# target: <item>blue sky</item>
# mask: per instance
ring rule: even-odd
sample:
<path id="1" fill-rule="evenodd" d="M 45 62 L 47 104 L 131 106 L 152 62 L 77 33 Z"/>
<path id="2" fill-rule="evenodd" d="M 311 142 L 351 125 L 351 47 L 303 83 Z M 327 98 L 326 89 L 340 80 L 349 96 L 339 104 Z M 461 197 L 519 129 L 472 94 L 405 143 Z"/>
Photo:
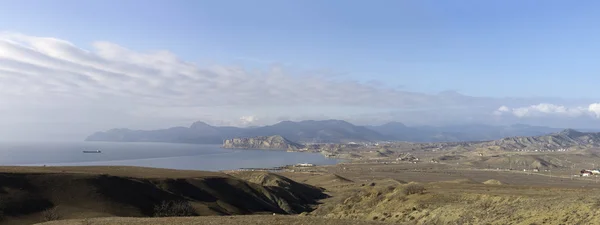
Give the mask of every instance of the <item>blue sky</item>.
<path id="1" fill-rule="evenodd" d="M 600 3 L 596 1 L 531 1 L 527 0 L 485 1 L 341 1 L 237 0 L 201 1 L 115 0 L 93 1 L 58 0 L 54 1 L 10 0 L 0 4 L 0 126 L 14 128 L 0 135 L 9 138 L 37 134 L 39 138 L 59 134 L 67 138 L 116 127 L 151 129 L 190 124 L 198 120 L 217 125 L 247 126 L 271 124 L 284 120 L 325 119 L 342 119 L 358 124 L 380 124 L 391 121 L 403 122 L 409 125 L 435 125 L 468 123 L 505 124 L 520 123 L 560 127 L 600 128 L 600 79 L 597 75 L 600 69 Z"/>
<path id="2" fill-rule="evenodd" d="M 380 80 L 387 85 L 411 91 L 434 93 L 447 90 L 454 90 L 467 95 L 495 97 L 520 97 L 543 96 L 580 98 L 587 97 L 600 97 L 600 91 L 596 84 L 600 81 L 599 70 L 600 4 L 595 1 L 504 1 L 348 1 L 292 1 L 270 0 L 246 1 L 130 1 L 63 1 L 5 1 L 0 9 L 0 29 L 35 35 L 57 37 L 84 46 L 99 40 L 109 41 L 140 51 L 166 49 L 189 61 L 207 63 L 243 64 L 247 66 L 262 67 L 277 63 L 305 70 L 324 69 L 359 81 Z"/>

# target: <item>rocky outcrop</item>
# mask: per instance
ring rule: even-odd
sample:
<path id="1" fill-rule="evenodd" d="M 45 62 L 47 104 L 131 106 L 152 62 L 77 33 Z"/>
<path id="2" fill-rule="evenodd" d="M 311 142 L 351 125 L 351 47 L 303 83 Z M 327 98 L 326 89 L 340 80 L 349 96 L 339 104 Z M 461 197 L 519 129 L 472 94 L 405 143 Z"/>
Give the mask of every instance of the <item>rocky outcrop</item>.
<path id="1" fill-rule="evenodd" d="M 279 135 L 275 135 L 273 136 L 267 136 L 247 138 L 238 138 L 226 139 L 223 143 L 223 148 L 231 148 L 254 149 L 265 149 L 288 150 L 297 150 L 305 147 L 300 144 L 290 141 Z"/>

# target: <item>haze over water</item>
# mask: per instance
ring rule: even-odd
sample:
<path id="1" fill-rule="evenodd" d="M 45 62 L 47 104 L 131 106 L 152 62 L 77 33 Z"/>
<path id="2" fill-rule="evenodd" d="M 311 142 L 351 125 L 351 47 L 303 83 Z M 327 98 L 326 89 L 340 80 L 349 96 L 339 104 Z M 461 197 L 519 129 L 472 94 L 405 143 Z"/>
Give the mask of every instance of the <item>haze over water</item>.
<path id="1" fill-rule="evenodd" d="M 326 158 L 319 153 L 302 153 L 279 151 L 222 149 L 219 145 L 173 144 L 169 143 L 120 143 L 98 142 L 6 142 L 0 144 L 0 165 L 36 165 L 59 166 L 112 165 L 137 166 L 176 169 L 217 171 L 244 168 L 267 168 L 299 163 L 334 164 L 338 160 Z M 82 150 L 102 150 L 101 154 L 91 153 L 83 153 Z"/>

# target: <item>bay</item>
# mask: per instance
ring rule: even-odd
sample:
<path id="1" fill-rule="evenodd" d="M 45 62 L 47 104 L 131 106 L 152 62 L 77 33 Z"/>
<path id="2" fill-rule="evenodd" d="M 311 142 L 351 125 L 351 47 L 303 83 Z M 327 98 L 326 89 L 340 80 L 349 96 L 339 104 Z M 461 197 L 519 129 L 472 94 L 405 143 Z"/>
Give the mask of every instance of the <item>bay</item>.
<path id="1" fill-rule="evenodd" d="M 337 164 L 337 159 L 326 158 L 319 153 L 305 153 L 265 150 L 227 149 L 223 149 L 218 145 L 183 144 L 161 143 L 124 143 L 102 142 L 7 142 L 0 144 L 0 165 L 7 166 L 85 166 L 108 165 L 137 166 L 161 168 L 193 170 L 205 170 L 210 171 L 229 170 L 243 168 L 267 168 L 300 163 L 311 163 L 319 165 Z M 84 150 L 99 150 L 103 153 L 83 153 Z"/>

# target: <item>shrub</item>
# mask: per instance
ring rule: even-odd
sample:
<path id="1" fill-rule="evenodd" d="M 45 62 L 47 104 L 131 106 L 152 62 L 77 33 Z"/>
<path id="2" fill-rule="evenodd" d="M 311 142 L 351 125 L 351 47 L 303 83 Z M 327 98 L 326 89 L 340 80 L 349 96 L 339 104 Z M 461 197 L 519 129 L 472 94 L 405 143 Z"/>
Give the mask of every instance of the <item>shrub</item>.
<path id="1" fill-rule="evenodd" d="M 181 201 L 164 201 L 160 204 L 155 206 L 154 209 L 154 216 L 157 217 L 172 217 L 191 216 L 195 216 L 197 215 L 195 210 L 191 205 L 189 202 L 180 200 Z"/>
<path id="2" fill-rule="evenodd" d="M 54 207 L 47 209 L 42 212 L 42 216 L 45 222 L 46 221 L 50 221 L 59 220 L 60 218 L 60 216 L 57 210 L 57 207 Z"/>
<path id="3" fill-rule="evenodd" d="M 403 193 L 406 195 L 419 194 L 423 194 L 425 191 L 426 190 L 424 186 L 420 184 L 419 184 L 411 183 L 413 184 L 409 184 L 404 188 Z"/>

